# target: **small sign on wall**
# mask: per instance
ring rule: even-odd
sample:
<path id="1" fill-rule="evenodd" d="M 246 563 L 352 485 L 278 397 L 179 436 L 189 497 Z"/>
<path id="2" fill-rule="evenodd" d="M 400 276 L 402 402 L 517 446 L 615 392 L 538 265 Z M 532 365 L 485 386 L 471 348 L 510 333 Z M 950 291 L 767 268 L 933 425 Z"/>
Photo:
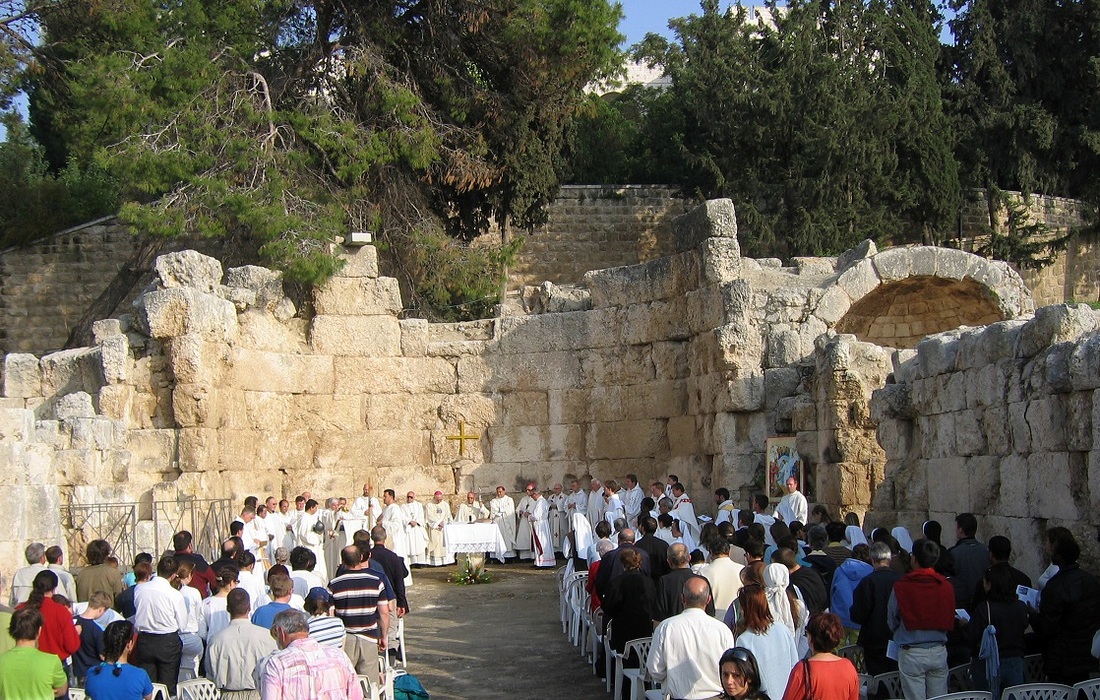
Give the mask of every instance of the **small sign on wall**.
<path id="1" fill-rule="evenodd" d="M 796 438 L 792 436 L 774 436 L 766 439 L 766 464 L 765 475 L 766 481 L 764 488 L 771 502 L 778 502 L 787 492 L 785 486 L 787 479 L 793 475 L 798 479 L 799 487 L 805 494 L 806 488 L 804 478 L 804 463 L 796 447 Z"/>

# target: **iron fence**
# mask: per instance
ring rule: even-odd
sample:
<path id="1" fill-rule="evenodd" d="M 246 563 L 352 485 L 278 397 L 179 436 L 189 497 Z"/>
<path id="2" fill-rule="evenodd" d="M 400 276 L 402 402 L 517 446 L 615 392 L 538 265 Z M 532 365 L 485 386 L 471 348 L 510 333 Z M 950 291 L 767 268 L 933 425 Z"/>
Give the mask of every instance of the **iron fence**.
<path id="1" fill-rule="evenodd" d="M 91 541 L 101 539 L 111 543 L 113 555 L 118 558 L 120 566 L 124 568 L 129 566 L 137 552 L 136 532 L 138 509 L 137 503 L 99 503 L 95 504 L 72 504 L 62 507 L 62 525 L 65 529 L 69 555 L 69 566 L 86 566 L 86 544 Z"/>

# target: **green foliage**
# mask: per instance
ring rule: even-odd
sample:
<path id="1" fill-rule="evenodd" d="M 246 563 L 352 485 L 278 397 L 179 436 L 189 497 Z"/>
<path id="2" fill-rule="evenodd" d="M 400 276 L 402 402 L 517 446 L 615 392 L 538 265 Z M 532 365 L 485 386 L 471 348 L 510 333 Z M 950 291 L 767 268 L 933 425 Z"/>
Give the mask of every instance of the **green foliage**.
<path id="1" fill-rule="evenodd" d="M 134 228 L 158 234 L 249 237 L 258 241 L 266 258 L 294 280 L 320 282 L 336 269 L 330 243 L 350 230 L 374 230 L 400 265 L 442 265 L 460 279 L 447 283 L 437 270 L 399 269 L 400 276 L 427 284 L 419 301 L 440 305 L 440 316 L 454 315 L 453 307 L 492 308 L 502 262 L 480 260 L 463 269 L 440 240 L 417 252 L 425 231 L 442 231 L 459 240 L 472 241 L 496 221 L 504 230 L 540 223 L 563 175 L 566 134 L 583 103 L 583 85 L 610 74 L 618 64 L 618 7 L 605 0 L 469 0 L 423 4 L 272 0 L 177 0 L 164 7 L 131 0 L 66 0 L 65 9 L 42 17 L 46 40 L 30 80 L 32 124 L 54 166 L 71 159 L 97 163 L 128 186 L 122 215 Z M 466 277 L 473 269 L 489 276 L 485 282 Z"/>
<path id="2" fill-rule="evenodd" d="M 41 148 L 27 138 L 20 124 L 14 121 L 9 123 L 8 140 L 0 145 L 0 171 L 5 175 L 0 181 L 0 248 L 27 244 L 41 237 L 93 219 L 114 213 L 118 205 L 118 185 L 112 178 L 96 165 L 82 168 L 71 162 L 57 177 L 50 173 Z"/>
<path id="3" fill-rule="evenodd" d="M 450 579 L 451 582 L 459 585 L 472 585 L 490 583 L 492 580 L 491 574 L 485 569 L 484 563 L 473 567 L 467 559 L 460 569 L 451 574 Z"/>
<path id="4" fill-rule="evenodd" d="M 866 237 L 911 241 L 948 228 L 957 209 L 959 187 L 951 153 L 951 130 L 943 114 L 936 74 L 938 18 L 929 4 L 899 0 L 806 0 L 766 8 L 775 19 L 774 25 L 751 21 L 743 8 L 723 13 L 716 0 L 703 0 L 702 14 L 674 20 L 675 43 L 651 35 L 638 48 L 638 56 L 665 65 L 672 82 L 667 103 L 678 115 L 664 120 L 675 128 L 665 141 L 673 144 L 684 191 L 700 197 L 730 197 L 737 203 L 742 247 L 751 255 L 818 255 L 839 253 Z"/>
<path id="5" fill-rule="evenodd" d="M 1040 269 L 1053 263 L 1059 253 L 1065 250 L 1076 231 L 1072 230 L 1060 235 L 1043 223 L 1030 221 L 1028 208 L 1029 198 L 1017 198 L 995 189 L 985 191 L 987 207 L 990 214 L 990 224 L 985 229 L 986 242 L 976 250 L 977 254 L 1009 262 L 1020 269 Z"/>

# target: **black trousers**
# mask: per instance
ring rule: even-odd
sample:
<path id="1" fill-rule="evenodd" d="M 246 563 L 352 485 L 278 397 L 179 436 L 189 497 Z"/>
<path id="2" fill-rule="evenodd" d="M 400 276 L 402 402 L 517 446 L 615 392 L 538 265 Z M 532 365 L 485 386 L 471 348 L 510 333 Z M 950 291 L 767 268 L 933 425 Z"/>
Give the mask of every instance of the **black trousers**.
<path id="1" fill-rule="evenodd" d="M 134 665 L 145 670 L 153 683 L 161 683 L 167 686 L 170 695 L 175 697 L 182 654 L 182 642 L 178 633 L 156 634 L 140 632 L 131 660 Z"/>

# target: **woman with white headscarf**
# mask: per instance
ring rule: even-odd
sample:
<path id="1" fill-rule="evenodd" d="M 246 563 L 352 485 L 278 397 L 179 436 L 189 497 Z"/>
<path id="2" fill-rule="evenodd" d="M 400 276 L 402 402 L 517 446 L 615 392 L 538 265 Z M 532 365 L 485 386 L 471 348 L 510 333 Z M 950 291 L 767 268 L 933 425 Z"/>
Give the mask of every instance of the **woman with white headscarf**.
<path id="1" fill-rule="evenodd" d="M 775 622 L 783 625 L 791 631 L 795 639 L 800 658 L 809 649 L 805 634 L 805 626 L 808 619 L 808 608 L 799 598 L 797 591 L 790 586 L 789 570 L 782 564 L 774 563 L 765 567 L 763 574 L 764 588 L 771 613 Z"/>
<path id="2" fill-rule="evenodd" d="M 860 527 L 856 525 L 848 525 L 845 530 L 845 538 L 850 549 L 861 544 L 867 545 L 868 543 L 866 536 Z"/>
<path id="3" fill-rule="evenodd" d="M 901 526 L 897 526 L 891 530 L 891 534 L 897 541 L 900 548 L 906 552 L 911 553 L 913 548 L 913 540 L 907 528 Z"/>

